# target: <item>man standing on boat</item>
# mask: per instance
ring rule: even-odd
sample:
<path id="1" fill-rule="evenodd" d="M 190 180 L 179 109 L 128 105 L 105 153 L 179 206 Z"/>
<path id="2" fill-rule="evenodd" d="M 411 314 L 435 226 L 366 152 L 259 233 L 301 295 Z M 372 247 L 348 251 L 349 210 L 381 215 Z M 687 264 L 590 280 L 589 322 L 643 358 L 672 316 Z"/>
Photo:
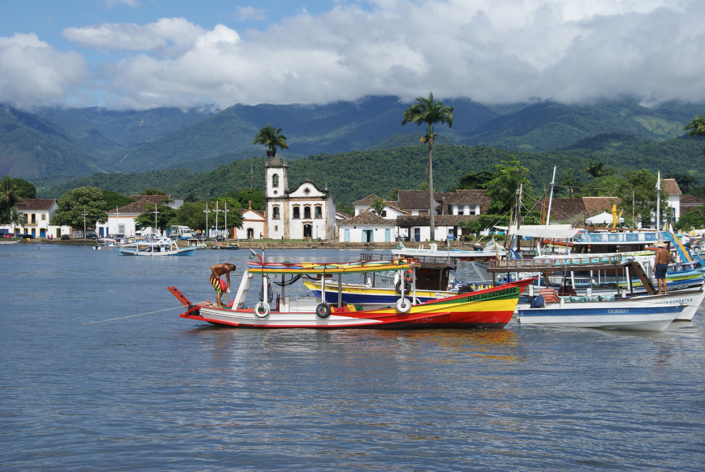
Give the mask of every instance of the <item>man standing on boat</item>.
<path id="1" fill-rule="evenodd" d="M 230 293 L 230 280 L 229 273 L 236 270 L 236 265 L 229 263 L 222 263 L 212 266 L 211 269 L 210 282 L 214 289 L 217 295 L 217 307 L 222 309 L 222 302 L 221 300 L 223 292 Z M 219 276 L 225 275 L 227 280 L 227 286 Z"/>
<path id="2" fill-rule="evenodd" d="M 670 251 L 667 249 L 666 244 L 663 240 L 659 239 L 656 245 L 654 269 L 655 276 L 657 280 L 658 294 L 667 294 L 666 276 L 669 260 L 670 262 Z"/>

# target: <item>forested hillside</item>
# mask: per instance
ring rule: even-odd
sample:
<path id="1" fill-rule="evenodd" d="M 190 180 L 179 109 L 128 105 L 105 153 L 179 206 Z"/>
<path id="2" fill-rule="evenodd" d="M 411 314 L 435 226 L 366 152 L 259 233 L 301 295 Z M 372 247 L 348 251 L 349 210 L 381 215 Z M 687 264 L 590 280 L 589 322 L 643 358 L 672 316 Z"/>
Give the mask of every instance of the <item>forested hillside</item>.
<path id="1" fill-rule="evenodd" d="M 689 174 L 697 182 L 705 182 L 705 161 L 702 157 L 705 140 L 679 139 L 656 143 L 644 143 L 637 140 L 611 135 L 583 141 L 583 148 L 566 149 L 540 153 L 517 152 L 488 146 L 465 146 L 437 144 L 434 148 L 434 180 L 437 191 L 453 190 L 464 173 L 493 170 L 492 166 L 514 154 L 530 172 L 529 177 L 535 189 L 539 190 L 550 183 L 553 165 L 558 165 L 559 192 L 560 181 L 568 171 L 573 171 L 577 184 L 589 178 L 583 170 L 591 163 L 597 161 L 605 162 L 608 168 L 618 173 L 628 170 L 645 168 L 654 171 L 660 170 L 664 175 L 671 173 Z M 305 179 L 310 179 L 321 188 L 327 187 L 338 202 L 346 204 L 374 193 L 381 196 L 389 196 L 394 189 L 418 189 L 428 180 L 425 176 L 427 148 L 420 144 L 396 148 L 333 154 L 317 154 L 301 159 L 289 161 L 289 182 L 291 190 Z M 71 188 L 89 185 L 128 194 L 154 186 L 180 198 L 191 194 L 199 198 L 221 196 L 233 191 L 249 188 L 251 175 L 253 187 L 264 188 L 264 156 L 249 160 L 238 160 L 222 165 L 215 170 L 195 174 L 182 170 L 174 170 L 136 174 L 105 174 L 79 180 L 40 192 L 48 196 L 59 196 Z M 287 151 L 278 154 L 286 160 Z"/>

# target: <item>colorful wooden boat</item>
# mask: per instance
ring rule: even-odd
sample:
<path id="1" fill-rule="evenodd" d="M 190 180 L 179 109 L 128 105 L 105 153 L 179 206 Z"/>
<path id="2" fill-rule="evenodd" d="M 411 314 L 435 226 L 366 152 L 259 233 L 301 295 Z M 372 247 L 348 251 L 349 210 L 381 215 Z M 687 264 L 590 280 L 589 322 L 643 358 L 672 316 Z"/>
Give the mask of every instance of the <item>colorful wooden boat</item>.
<path id="1" fill-rule="evenodd" d="M 352 328 L 503 328 L 511 319 L 521 293 L 532 280 L 524 280 L 476 292 L 463 294 L 423 303 L 413 303 L 413 293 L 399 293 L 396 302 L 386 307 L 366 310 L 352 304 L 344 304 L 340 297 L 337 304 L 331 304 L 319 298 L 303 297 L 293 300 L 284 292 L 288 282 L 281 284 L 282 292 L 273 306 L 266 300 L 248 303 L 247 296 L 255 276 L 261 277 L 262 293 L 268 293 L 268 288 L 275 276 L 292 276 L 291 280 L 303 274 L 320 276 L 325 286 L 327 274 L 372 272 L 382 270 L 394 270 L 403 273 L 410 269 L 414 271 L 416 267 L 412 259 L 395 259 L 383 264 L 360 261 L 349 263 L 329 263 L 275 264 L 262 261 L 248 264 L 235 298 L 229 306 L 218 308 L 209 302 L 193 304 L 174 287 L 168 288 L 187 309 L 180 317 L 238 327 L 263 328 L 304 328 L 327 329 Z"/>

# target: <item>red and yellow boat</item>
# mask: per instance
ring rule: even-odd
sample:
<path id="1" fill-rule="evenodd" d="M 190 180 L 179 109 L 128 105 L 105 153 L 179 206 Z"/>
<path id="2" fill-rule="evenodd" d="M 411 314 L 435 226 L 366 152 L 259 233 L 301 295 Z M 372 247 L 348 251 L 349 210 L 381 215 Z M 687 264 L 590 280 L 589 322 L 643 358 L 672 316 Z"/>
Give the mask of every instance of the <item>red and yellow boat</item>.
<path id="1" fill-rule="evenodd" d="M 227 306 L 220 308 L 209 302 L 192 304 L 176 287 L 169 287 L 170 292 L 188 309 L 179 316 L 194 320 L 236 327 L 261 328 L 302 328 L 325 329 L 360 328 L 393 329 L 414 328 L 503 328 L 511 319 L 522 291 L 531 283 L 532 279 L 523 280 L 483 290 L 420 303 L 413 303 L 415 299 L 413 291 L 399 294 L 399 298 L 394 305 L 376 309 L 367 309 L 342 303 L 342 296 L 337 304 L 330 304 L 319 298 L 308 296 L 292 300 L 285 292 L 285 287 L 299 275 L 320 276 L 325 285 L 329 275 L 393 270 L 402 273 L 410 269 L 414 272 L 416 265 L 413 259 L 392 259 L 388 261 L 362 261 L 337 263 L 269 264 L 261 260 L 249 263 L 234 300 Z M 251 307 L 246 307 L 247 297 L 255 276 L 261 277 L 262 293 L 268 293 L 269 286 L 277 275 L 282 277 L 282 292 L 275 303 L 271 304 L 269 300 L 259 301 Z M 286 276 L 291 276 L 288 282 L 284 280 Z M 340 275 L 337 283 L 342 284 Z"/>

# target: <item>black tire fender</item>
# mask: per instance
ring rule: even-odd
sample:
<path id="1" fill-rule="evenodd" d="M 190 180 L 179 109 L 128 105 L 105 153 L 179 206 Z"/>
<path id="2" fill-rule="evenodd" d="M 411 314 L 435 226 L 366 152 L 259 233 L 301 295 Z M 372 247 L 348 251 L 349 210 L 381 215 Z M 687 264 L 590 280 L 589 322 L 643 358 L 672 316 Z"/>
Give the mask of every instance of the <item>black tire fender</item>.
<path id="1" fill-rule="evenodd" d="M 325 319 L 329 317 L 331 313 L 331 306 L 326 303 L 320 303 L 316 308 L 316 315 L 320 318 Z"/>

